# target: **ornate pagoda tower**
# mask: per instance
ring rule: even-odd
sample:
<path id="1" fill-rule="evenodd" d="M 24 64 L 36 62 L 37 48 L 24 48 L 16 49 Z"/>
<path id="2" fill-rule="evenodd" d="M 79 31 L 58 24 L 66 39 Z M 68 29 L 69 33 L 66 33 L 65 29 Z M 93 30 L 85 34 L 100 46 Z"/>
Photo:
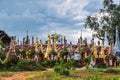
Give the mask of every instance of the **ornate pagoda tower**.
<path id="1" fill-rule="evenodd" d="M 109 46 L 109 43 L 107 37 L 107 32 L 105 30 L 105 35 L 104 42 L 104 46 L 107 47 Z"/>
<path id="2" fill-rule="evenodd" d="M 41 39 L 40 41 L 40 49 L 43 54 L 43 43 Z"/>
<path id="3" fill-rule="evenodd" d="M 39 43 L 38 38 L 36 38 L 36 42 L 35 49 L 36 52 L 39 52 L 39 47 L 38 49 Z"/>
<path id="4" fill-rule="evenodd" d="M 105 59 L 105 55 L 104 48 L 104 44 L 102 44 L 101 49 L 100 58 L 101 58 Z"/>
<path id="5" fill-rule="evenodd" d="M 56 33 L 54 36 L 54 48 L 55 52 L 57 52 L 56 43 Z"/>
<path id="6" fill-rule="evenodd" d="M 97 50 L 96 43 L 94 45 L 94 49 L 93 54 L 95 58 L 98 58 Z"/>
<path id="7" fill-rule="evenodd" d="M 117 57 L 120 58 L 120 44 L 119 37 L 118 26 L 116 26 L 116 37 L 114 49 L 114 52 Z"/>
<path id="8" fill-rule="evenodd" d="M 48 34 L 48 36 L 47 47 L 46 51 L 45 58 L 47 58 L 50 51 L 52 50 L 51 45 L 50 34 Z"/>

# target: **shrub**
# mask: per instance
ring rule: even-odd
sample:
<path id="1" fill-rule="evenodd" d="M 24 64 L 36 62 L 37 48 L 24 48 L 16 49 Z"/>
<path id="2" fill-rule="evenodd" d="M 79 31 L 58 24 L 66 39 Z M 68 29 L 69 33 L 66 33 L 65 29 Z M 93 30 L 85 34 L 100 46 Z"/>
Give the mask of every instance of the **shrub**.
<path id="1" fill-rule="evenodd" d="M 24 71 L 28 71 L 39 70 L 44 70 L 44 68 L 37 62 L 33 60 L 27 59 L 19 59 L 19 60 L 16 66 L 15 67 L 16 70 Z"/>
<path id="2" fill-rule="evenodd" d="M 77 66 L 77 64 L 75 60 L 74 59 L 70 59 L 72 60 L 69 60 L 66 66 L 68 66 L 69 69 L 74 70 Z"/>
<path id="3" fill-rule="evenodd" d="M 0 43 L 1 47 L 6 48 L 5 44 L 0 40 Z"/>
<path id="4" fill-rule="evenodd" d="M 99 64 L 97 67 L 100 68 L 106 68 L 106 64 L 104 63 Z"/>
<path id="5" fill-rule="evenodd" d="M 68 71 L 71 69 L 71 65 L 67 63 L 63 60 L 61 60 L 60 63 L 57 64 L 54 69 L 54 72 L 58 73 L 58 74 L 67 76 L 71 73 Z"/>
<path id="6" fill-rule="evenodd" d="M 69 70 L 67 68 L 60 65 L 59 65 L 55 67 L 54 70 L 55 72 L 61 75 L 63 75 L 68 76 L 69 74 Z"/>
<path id="7" fill-rule="evenodd" d="M 41 62 L 41 64 L 42 66 L 51 68 L 55 66 L 56 62 L 56 61 L 51 60 L 47 60 L 43 62 Z"/>
<path id="8" fill-rule="evenodd" d="M 51 55 L 57 55 L 57 52 L 54 50 L 52 50 L 48 53 Z"/>
<path id="9" fill-rule="evenodd" d="M 112 68 L 109 68 L 104 71 L 107 73 L 113 73 L 117 74 L 120 73 L 120 71 Z"/>
<path id="10" fill-rule="evenodd" d="M 82 55 L 86 52 L 84 51 L 86 50 L 82 49 L 78 52 Z"/>
<path id="11" fill-rule="evenodd" d="M 65 50 L 61 50 L 60 52 L 60 56 L 67 55 L 69 54 L 69 52 L 66 48 Z"/>

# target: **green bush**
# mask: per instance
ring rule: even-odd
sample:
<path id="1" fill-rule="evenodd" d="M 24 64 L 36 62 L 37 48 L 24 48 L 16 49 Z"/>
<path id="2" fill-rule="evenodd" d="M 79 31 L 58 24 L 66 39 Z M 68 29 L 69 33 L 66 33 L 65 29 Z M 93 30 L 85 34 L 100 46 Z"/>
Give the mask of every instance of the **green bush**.
<path id="1" fill-rule="evenodd" d="M 51 50 L 49 53 L 49 55 L 57 55 L 57 52 L 55 50 Z"/>
<path id="2" fill-rule="evenodd" d="M 51 68 L 55 66 L 56 62 L 56 61 L 51 60 L 47 60 L 43 62 L 41 62 L 41 64 L 44 68 L 45 67 Z"/>
<path id="3" fill-rule="evenodd" d="M 54 69 L 54 72 L 58 73 L 58 74 L 67 76 L 71 73 L 68 71 L 73 68 L 72 64 L 73 62 L 72 61 L 69 63 L 70 62 L 66 63 L 65 60 L 61 60 L 60 63 L 57 63 Z"/>
<path id="4" fill-rule="evenodd" d="M 57 74 L 68 76 L 70 72 L 69 71 L 67 68 L 60 65 L 59 65 L 54 68 L 54 72 L 59 73 Z"/>
<path id="5" fill-rule="evenodd" d="M 106 68 L 106 64 L 104 63 L 99 64 L 97 67 L 100 68 Z"/>
<path id="6" fill-rule="evenodd" d="M 109 68 L 104 71 L 107 73 L 112 73 L 116 74 L 120 73 L 120 70 L 115 69 L 111 68 Z"/>
<path id="7" fill-rule="evenodd" d="M 22 71 L 27 71 L 40 70 L 44 70 L 44 68 L 37 62 L 33 60 L 27 59 L 19 59 L 19 60 L 16 66 L 15 65 L 15 69 L 19 71 L 19 70 Z"/>
<path id="8" fill-rule="evenodd" d="M 0 39 L 0 45 L 4 48 L 6 48 L 6 46 Z"/>
<path id="9" fill-rule="evenodd" d="M 66 63 L 66 67 L 67 65 L 69 69 L 74 70 L 77 66 L 77 62 L 73 59 L 72 59 L 67 62 L 69 63 Z"/>

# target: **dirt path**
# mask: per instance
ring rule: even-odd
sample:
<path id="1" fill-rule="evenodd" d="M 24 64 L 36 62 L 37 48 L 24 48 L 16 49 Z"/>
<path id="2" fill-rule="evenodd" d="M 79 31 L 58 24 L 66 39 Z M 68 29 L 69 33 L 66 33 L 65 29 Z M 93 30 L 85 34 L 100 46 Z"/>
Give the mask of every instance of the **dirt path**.
<path id="1" fill-rule="evenodd" d="M 33 72 L 18 72 L 20 73 L 16 73 L 11 76 L 12 77 L 7 77 L 0 79 L 1 80 L 17 80 L 15 79 L 20 80 L 28 80 L 23 77 L 26 75 L 30 75 L 28 74 Z M 54 70 L 50 68 L 49 68 L 44 71 L 42 72 L 50 71 Z"/>
<path id="2" fill-rule="evenodd" d="M 5 78 L 0 79 L 1 80 L 15 80 L 17 77 L 17 80 L 27 80 L 23 78 L 22 78 L 25 74 L 26 76 L 26 72 L 19 72 L 21 73 L 13 74 L 11 77 Z"/>

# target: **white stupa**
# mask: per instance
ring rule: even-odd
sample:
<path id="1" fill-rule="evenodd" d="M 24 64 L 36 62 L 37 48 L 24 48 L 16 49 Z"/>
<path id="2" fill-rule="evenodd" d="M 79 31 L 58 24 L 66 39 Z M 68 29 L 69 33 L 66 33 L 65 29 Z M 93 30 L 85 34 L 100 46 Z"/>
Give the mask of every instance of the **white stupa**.
<path id="1" fill-rule="evenodd" d="M 105 35 L 104 42 L 104 46 L 107 47 L 109 46 L 109 43 L 107 37 L 107 32 L 105 30 Z"/>
<path id="2" fill-rule="evenodd" d="M 120 44 L 119 37 L 118 26 L 116 26 L 116 37 L 114 49 L 114 52 L 118 59 L 119 57 L 120 59 Z"/>

